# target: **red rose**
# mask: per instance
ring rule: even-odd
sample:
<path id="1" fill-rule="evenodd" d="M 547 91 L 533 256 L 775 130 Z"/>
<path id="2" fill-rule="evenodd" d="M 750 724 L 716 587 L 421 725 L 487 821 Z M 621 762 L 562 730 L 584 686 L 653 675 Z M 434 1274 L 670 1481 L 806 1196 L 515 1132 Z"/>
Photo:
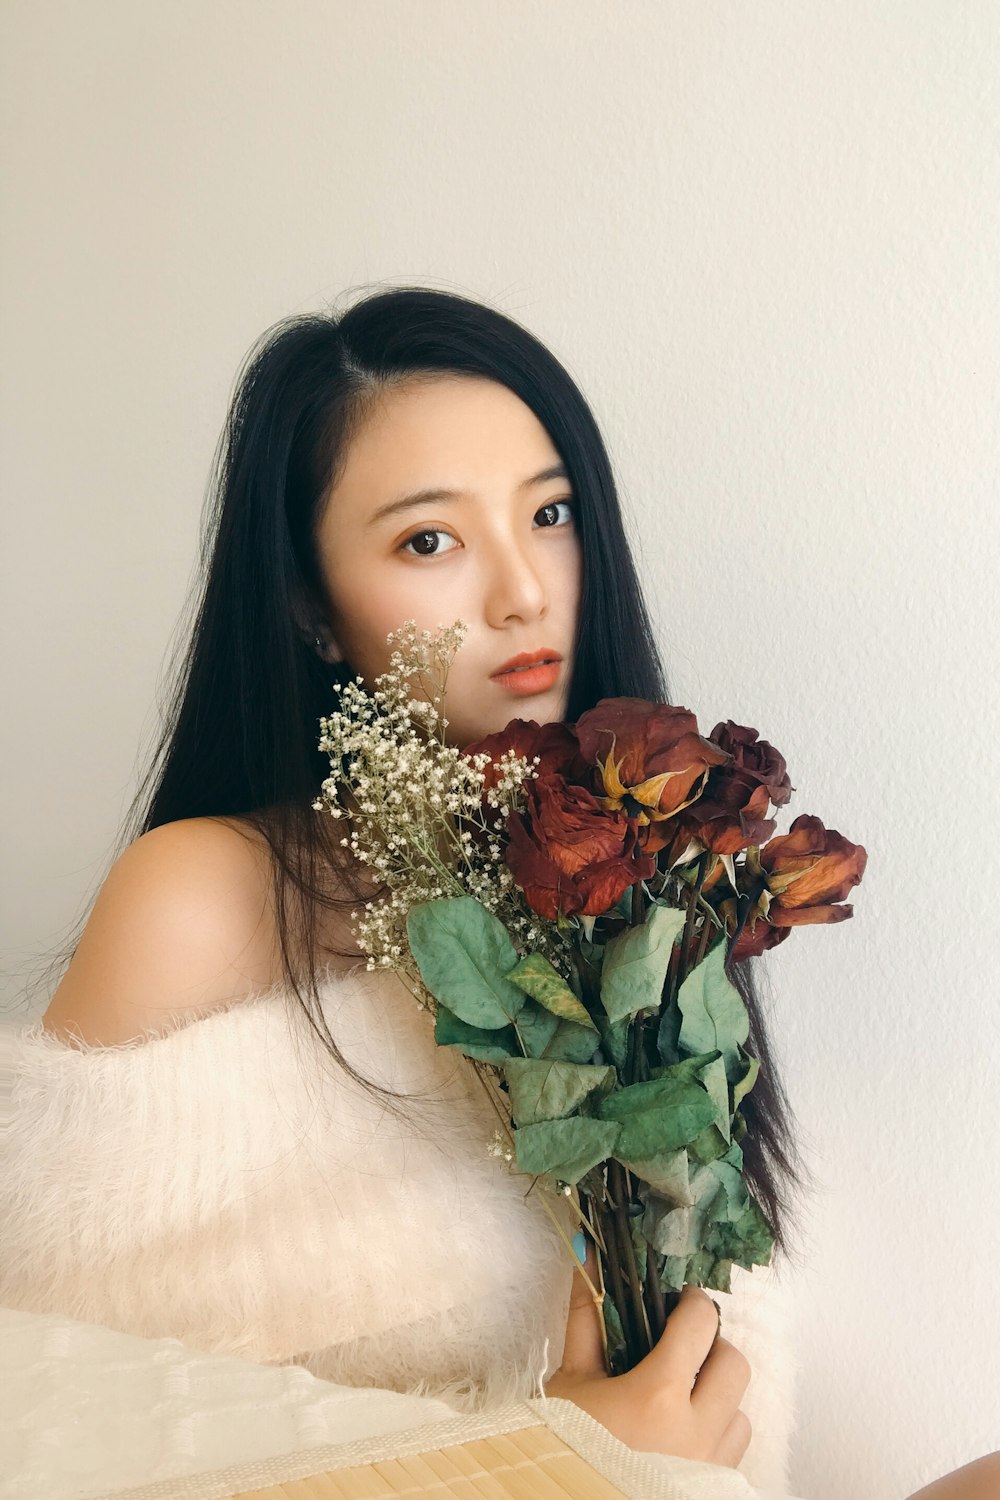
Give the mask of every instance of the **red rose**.
<path id="1" fill-rule="evenodd" d="M 774 927 L 763 917 L 758 914 L 755 924 L 751 927 L 750 921 L 744 926 L 732 949 L 731 962 L 739 962 L 746 958 L 755 957 L 779 944 L 789 936 L 791 929 Z"/>
<path id="2" fill-rule="evenodd" d="M 464 747 L 462 754 L 470 758 L 486 752 L 491 758 L 491 764 L 485 767 L 484 794 L 495 787 L 499 779 L 496 762 L 509 750 L 531 762 L 534 756 L 540 756 L 540 764 L 534 768 L 539 777 L 557 773 L 582 781 L 587 777 L 588 766 L 581 754 L 579 745 L 571 725 L 556 721 L 539 725 L 537 721 L 515 718 L 502 730 Z"/>
<path id="3" fill-rule="evenodd" d="M 604 794 L 597 797 L 603 807 L 621 811 L 640 824 L 642 846 L 651 854 L 676 838 L 677 829 L 649 827 L 675 817 L 701 795 L 710 768 L 727 764 L 732 758 L 724 749 L 698 733 L 696 716 L 686 708 L 631 697 L 605 698 L 581 716 L 574 727 L 582 754 L 599 770 Z"/>
<path id="4" fill-rule="evenodd" d="M 506 821 L 509 837 L 505 861 L 533 910 L 552 921 L 560 914 L 601 915 L 613 907 L 629 886 L 641 879 L 649 879 L 655 871 L 655 861 L 638 847 L 636 826 L 621 812 L 606 811 L 585 787 L 570 782 L 562 775 L 552 774 L 527 783 L 527 805 L 523 813 L 511 813 Z"/>
<path id="5" fill-rule="evenodd" d="M 728 720 L 715 726 L 710 739 L 731 756 L 730 763 L 711 768 L 702 794 L 683 819 L 683 827 L 708 850 L 718 854 L 733 854 L 752 845 L 763 845 L 774 832 L 776 821 L 768 816 L 769 804 L 779 806 L 788 802 L 792 789 L 784 759 L 771 744 L 758 739 L 758 730 Z"/>

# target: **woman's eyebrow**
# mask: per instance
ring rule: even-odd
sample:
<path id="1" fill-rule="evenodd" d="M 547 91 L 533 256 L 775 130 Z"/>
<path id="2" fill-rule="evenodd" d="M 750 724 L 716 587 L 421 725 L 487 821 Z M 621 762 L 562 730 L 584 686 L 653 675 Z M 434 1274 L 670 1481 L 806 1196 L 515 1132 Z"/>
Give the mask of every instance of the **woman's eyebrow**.
<path id="1" fill-rule="evenodd" d="M 375 511 L 365 524 L 365 529 L 371 528 L 387 516 L 426 504 L 465 498 L 468 492 L 452 489 L 431 487 L 412 492 L 385 504 Z M 557 479 L 569 479 L 564 465 L 560 463 L 545 469 L 523 481 L 518 487 L 518 493 L 545 482 Z"/>

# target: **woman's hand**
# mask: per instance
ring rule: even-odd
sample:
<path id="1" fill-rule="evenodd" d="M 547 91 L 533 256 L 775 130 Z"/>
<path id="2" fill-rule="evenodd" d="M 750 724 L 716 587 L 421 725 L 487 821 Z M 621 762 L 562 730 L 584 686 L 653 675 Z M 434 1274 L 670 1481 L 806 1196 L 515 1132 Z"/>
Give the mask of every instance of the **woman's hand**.
<path id="1" fill-rule="evenodd" d="M 739 1404 L 751 1378 L 751 1366 L 739 1350 L 718 1334 L 719 1317 L 711 1299 L 703 1289 L 686 1285 L 657 1345 L 633 1369 L 618 1377 L 606 1374 L 601 1329 L 602 1314 L 582 1273 L 574 1273 L 562 1364 L 544 1387 L 546 1395 L 563 1398 L 578 1405 L 621 1441 L 635 1450 L 663 1453 L 736 1468 L 746 1452 L 753 1431 Z M 595 1246 L 588 1240 L 586 1270 L 594 1285 L 598 1285 Z"/>

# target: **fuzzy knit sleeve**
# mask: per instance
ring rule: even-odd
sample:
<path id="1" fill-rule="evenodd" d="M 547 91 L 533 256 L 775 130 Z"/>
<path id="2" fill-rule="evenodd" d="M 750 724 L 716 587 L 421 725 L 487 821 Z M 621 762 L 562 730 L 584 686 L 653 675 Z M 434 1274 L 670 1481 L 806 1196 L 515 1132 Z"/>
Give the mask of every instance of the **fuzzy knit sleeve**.
<path id="1" fill-rule="evenodd" d="M 174 1336 L 194 1347 L 272 1363 L 300 1362 L 327 1379 L 405 1389 L 454 1386 L 458 1393 L 526 1394 L 564 1330 L 572 1268 L 551 1220 L 489 1149 L 497 1116 L 464 1058 L 435 1044 L 429 1019 L 394 976 L 361 973 L 337 977 L 324 994 L 324 1013 L 342 1052 L 356 1070 L 383 1087 L 422 1095 L 393 1109 L 364 1090 L 324 1054 L 298 1007 L 281 990 L 251 997 L 147 1039 L 110 1048 L 68 1045 L 36 1025 L 14 1035 L 13 1121 L 0 1188 L 0 1304 L 65 1315 L 148 1337 Z"/>
<path id="2" fill-rule="evenodd" d="M 434 1043 L 431 1020 L 394 976 L 358 970 L 331 978 L 322 992 L 324 1015 L 343 1055 L 360 1074 L 406 1098 L 392 1108 L 354 1081 L 324 1053 L 298 1005 L 279 989 L 245 999 L 155 1036 L 111 1048 L 69 1044 L 34 1025 L 4 1032 L 8 1120 L 0 1182 L 0 1306 L 55 1314 L 149 1338 L 174 1337 L 192 1348 L 272 1364 L 301 1364 L 323 1380 L 441 1398 L 468 1412 L 498 1401 L 536 1398 L 561 1357 L 573 1268 L 557 1226 L 490 1148 L 497 1122 L 494 1104 L 465 1058 Z M 786 1489 L 792 1414 L 790 1339 L 770 1272 L 736 1272 L 731 1295 L 720 1294 L 724 1334 L 746 1353 L 755 1373 L 743 1404 L 755 1431 L 740 1471 L 761 1489 Z"/>

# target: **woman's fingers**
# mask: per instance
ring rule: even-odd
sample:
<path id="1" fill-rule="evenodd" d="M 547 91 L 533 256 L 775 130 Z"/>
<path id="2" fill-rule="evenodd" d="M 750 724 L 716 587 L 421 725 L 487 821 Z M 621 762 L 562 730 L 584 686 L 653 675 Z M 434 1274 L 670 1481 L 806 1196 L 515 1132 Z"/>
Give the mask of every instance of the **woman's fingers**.
<path id="1" fill-rule="evenodd" d="M 696 1409 L 708 1403 L 738 1406 L 751 1380 L 752 1370 L 749 1361 L 730 1341 L 718 1336 L 697 1375 L 691 1395 L 691 1404 Z"/>
<path id="2" fill-rule="evenodd" d="M 663 1334 L 650 1353 L 636 1366 L 658 1383 L 674 1384 L 685 1393 L 690 1392 L 698 1374 L 707 1358 L 719 1331 L 719 1316 L 715 1304 L 703 1289 L 686 1284 L 675 1308 L 670 1314 Z"/>
<path id="3" fill-rule="evenodd" d="M 563 1375 L 576 1376 L 606 1375 L 602 1326 L 603 1315 L 583 1274 L 576 1270 L 573 1278 L 563 1355 L 560 1368 Z M 585 1269 L 595 1287 L 599 1287 L 597 1264 L 593 1242 L 588 1239 Z"/>
<path id="4" fill-rule="evenodd" d="M 546 1386 L 547 1393 L 573 1400 L 628 1446 L 737 1467 L 748 1448 L 752 1434 L 749 1421 L 739 1409 L 739 1401 L 750 1380 L 750 1365 L 736 1347 L 719 1336 L 719 1314 L 711 1298 L 700 1288 L 686 1286 L 656 1347 L 625 1375 L 608 1377 L 604 1361 L 603 1314 L 581 1272 L 574 1275 L 562 1364 Z M 589 1244 L 586 1271 L 597 1285 L 596 1255 Z"/>
<path id="5" fill-rule="evenodd" d="M 711 1461 L 720 1465 L 737 1468 L 747 1451 L 752 1435 L 752 1427 L 743 1410 L 737 1410 L 719 1442 Z"/>

